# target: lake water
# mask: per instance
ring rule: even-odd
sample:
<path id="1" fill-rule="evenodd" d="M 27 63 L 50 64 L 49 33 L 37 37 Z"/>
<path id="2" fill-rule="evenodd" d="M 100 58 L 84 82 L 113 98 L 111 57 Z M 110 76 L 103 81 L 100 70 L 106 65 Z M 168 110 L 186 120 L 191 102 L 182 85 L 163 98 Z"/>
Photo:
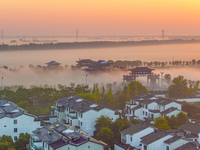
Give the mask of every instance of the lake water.
<path id="1" fill-rule="evenodd" d="M 96 61 L 101 59 L 102 60 L 133 60 L 139 60 L 148 62 L 151 61 L 170 61 L 175 60 L 190 61 L 193 59 L 200 60 L 200 44 L 174 44 L 170 45 L 164 45 L 142 46 L 125 47 L 107 48 L 86 49 L 66 50 L 39 50 L 17 51 L 4 51 L 0 52 L 0 66 L 4 65 L 13 68 L 22 65 L 28 68 L 28 64 L 36 65 L 40 65 L 45 66 L 47 62 L 49 62 L 53 60 L 63 64 L 61 65 L 75 65 L 77 60 L 82 59 L 91 59 Z M 4 76 L 5 80 L 5 85 L 22 84 L 28 86 L 34 84 L 62 84 L 69 85 L 70 82 L 81 83 L 85 83 L 85 78 L 84 73 L 75 74 L 71 72 L 53 73 L 46 74 L 40 75 L 27 69 L 19 72 L 7 72 L 1 69 L 0 72 L 0 76 Z M 116 81 L 119 85 L 122 80 L 122 74 L 129 74 L 126 72 L 115 72 L 110 75 L 104 74 L 93 77 L 88 76 L 88 83 L 105 82 L 114 82 Z M 164 72 L 172 74 L 172 77 L 183 75 L 187 78 L 194 80 L 199 80 L 199 69 L 195 68 L 189 68 L 190 70 L 189 72 L 188 68 L 177 69 L 176 68 L 172 70 L 168 69 L 164 69 Z M 156 70 L 158 73 L 163 70 Z"/>

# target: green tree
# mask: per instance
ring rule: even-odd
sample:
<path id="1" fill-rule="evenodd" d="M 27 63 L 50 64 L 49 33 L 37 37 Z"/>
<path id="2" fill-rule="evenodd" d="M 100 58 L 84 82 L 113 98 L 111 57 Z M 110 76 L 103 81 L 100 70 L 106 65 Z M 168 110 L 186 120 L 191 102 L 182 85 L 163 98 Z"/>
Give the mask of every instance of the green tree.
<path id="1" fill-rule="evenodd" d="M 118 109 L 119 109 L 123 110 L 125 107 L 126 101 L 128 101 L 127 96 L 126 98 L 126 94 L 125 96 L 123 92 L 120 92 L 119 96 L 118 96 L 116 104 Z"/>
<path id="2" fill-rule="evenodd" d="M 178 118 L 173 115 L 170 117 L 166 116 L 165 118 L 168 122 L 168 126 L 169 125 L 171 129 L 177 129 L 179 126 L 179 122 Z"/>
<path id="3" fill-rule="evenodd" d="M 169 84 L 171 83 L 171 75 L 169 74 L 165 74 L 164 77 L 164 81 Z"/>
<path id="4" fill-rule="evenodd" d="M 161 117 L 157 117 L 159 118 L 155 118 L 155 122 L 154 122 L 153 126 L 163 130 L 170 130 L 171 129 L 169 125 L 168 126 L 168 122 L 165 118 Z"/>
<path id="5" fill-rule="evenodd" d="M 30 134 L 27 133 L 23 134 L 25 133 L 20 133 L 19 137 L 15 142 L 15 149 L 18 150 L 26 150 L 26 145 L 30 143 L 29 142 Z"/>
<path id="6" fill-rule="evenodd" d="M 188 93 L 188 89 L 187 85 L 188 83 L 186 79 L 185 80 L 183 76 L 177 76 L 179 77 L 175 77 L 172 81 L 172 84 L 169 86 L 168 91 L 169 97 L 187 97 Z"/>
<path id="7" fill-rule="evenodd" d="M 127 91 L 128 92 L 124 91 L 125 94 L 126 92 L 128 96 L 127 97 L 131 98 L 138 95 L 146 93 L 148 93 L 148 91 L 145 86 L 144 86 L 138 81 L 131 81 L 128 85 Z M 123 89 L 125 90 L 125 88 Z"/>
<path id="8" fill-rule="evenodd" d="M 111 127 L 112 121 L 109 117 L 102 116 L 96 120 L 95 128 L 97 132 L 99 132 L 101 128 L 106 127 L 110 128 Z"/>
<path id="9" fill-rule="evenodd" d="M 79 97 L 85 99 L 92 102 L 97 103 L 98 102 L 97 99 L 94 94 L 90 93 L 80 93 L 76 95 Z"/>
<path id="10" fill-rule="evenodd" d="M 111 129 L 107 127 L 102 127 L 104 128 L 101 128 L 99 132 L 98 131 L 96 138 L 97 136 L 97 139 L 101 140 L 106 143 L 110 145 L 111 145 L 115 144 L 113 142 L 114 134 L 111 130 Z"/>
<path id="11" fill-rule="evenodd" d="M 189 120 L 187 115 L 183 112 L 180 112 L 177 116 L 178 122 L 179 120 L 179 125 L 183 125 L 184 124 Z"/>

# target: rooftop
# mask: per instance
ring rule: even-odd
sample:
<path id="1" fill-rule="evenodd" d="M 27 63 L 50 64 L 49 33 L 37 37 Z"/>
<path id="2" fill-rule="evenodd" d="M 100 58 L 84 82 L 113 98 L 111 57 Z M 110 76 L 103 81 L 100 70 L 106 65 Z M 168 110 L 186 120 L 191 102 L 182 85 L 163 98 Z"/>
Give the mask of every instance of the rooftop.
<path id="1" fill-rule="evenodd" d="M 167 114 L 172 112 L 176 110 L 178 110 L 178 109 L 174 107 L 171 107 L 161 112 L 161 114 Z M 180 109 L 179 111 L 181 111 Z"/>
<path id="2" fill-rule="evenodd" d="M 103 145 L 103 146 L 107 147 L 108 145 L 89 136 L 87 133 L 83 132 L 79 129 L 73 128 L 72 126 L 64 124 L 62 124 L 58 122 L 57 122 L 50 125 L 44 127 L 40 129 L 38 129 L 34 131 L 32 137 L 36 137 L 40 139 L 42 141 L 49 144 L 52 148 L 56 149 L 63 146 L 70 144 L 71 145 L 78 146 L 83 144 L 87 142 L 92 142 Z"/>
<path id="3" fill-rule="evenodd" d="M 159 130 L 157 131 L 156 131 L 145 136 L 141 138 L 141 143 L 143 143 L 147 145 L 156 141 L 168 135 L 169 135 L 169 134 L 163 131 Z"/>
<path id="4" fill-rule="evenodd" d="M 198 150 L 197 147 L 198 146 L 194 143 L 192 142 L 188 142 L 190 143 L 187 143 L 173 150 Z"/>
<path id="5" fill-rule="evenodd" d="M 96 104 L 93 102 L 88 101 L 84 99 L 78 98 L 80 97 L 73 96 L 69 96 L 66 98 L 62 98 L 57 100 L 56 103 L 60 106 L 65 106 L 75 111 L 80 112 L 85 112 L 89 110 L 93 110 L 98 111 L 104 109 L 105 107 L 101 105 L 97 104 Z"/>
<path id="6" fill-rule="evenodd" d="M 183 139 L 179 136 L 173 136 L 173 137 L 163 142 L 169 144 L 170 144 L 180 139 Z"/>
<path id="7" fill-rule="evenodd" d="M 196 124 L 189 122 L 187 122 L 183 125 L 179 126 L 178 130 L 179 129 L 183 129 L 181 130 L 192 132 L 190 133 L 196 134 L 200 133 L 200 126 Z"/>
<path id="8" fill-rule="evenodd" d="M 126 135 L 127 134 L 132 135 L 147 128 L 150 127 L 149 125 L 141 123 L 139 123 L 137 124 L 122 131 L 119 133 Z"/>
<path id="9" fill-rule="evenodd" d="M 134 72 L 138 72 L 149 71 L 155 70 L 156 69 L 151 69 L 147 67 L 138 67 L 131 69 L 127 69 Z"/>

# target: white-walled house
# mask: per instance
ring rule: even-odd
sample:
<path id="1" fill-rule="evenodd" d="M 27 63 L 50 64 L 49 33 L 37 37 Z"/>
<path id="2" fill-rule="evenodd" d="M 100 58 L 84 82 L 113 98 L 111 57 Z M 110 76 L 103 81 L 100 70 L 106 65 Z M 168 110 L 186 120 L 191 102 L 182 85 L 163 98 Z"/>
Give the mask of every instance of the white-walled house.
<path id="1" fill-rule="evenodd" d="M 34 131 L 30 139 L 30 149 L 32 150 L 36 150 L 40 149 L 45 150 L 110 150 L 109 145 L 93 138 L 91 137 L 87 134 L 79 129 L 73 128 L 72 126 L 64 124 L 58 123 L 60 122 L 55 122 L 55 123 Z"/>
<path id="2" fill-rule="evenodd" d="M 128 113 L 127 112 L 126 116 L 128 120 L 133 119 L 147 120 L 154 121 L 155 118 L 159 117 L 163 117 L 167 116 L 171 117 L 172 115 L 176 116 L 181 112 L 181 108 L 182 104 L 178 103 L 175 101 L 170 99 L 166 99 L 161 97 L 155 97 L 154 95 L 146 94 L 148 95 L 137 96 L 131 99 L 130 98 L 130 102 L 126 104 L 126 109 Z"/>
<path id="3" fill-rule="evenodd" d="M 154 128 L 147 124 L 139 123 L 135 125 L 133 125 L 133 126 L 126 129 L 120 132 L 121 136 L 121 142 L 115 143 L 114 148 L 115 150 L 119 150 L 124 149 L 124 145 L 129 145 L 126 147 L 134 147 L 136 149 L 140 149 L 141 147 L 141 140 L 140 138 L 144 136 L 153 132 L 154 132 Z"/>
<path id="4" fill-rule="evenodd" d="M 57 116 L 57 121 L 64 123 L 64 122 L 69 124 L 74 127 L 77 126 L 82 130 L 90 134 L 90 136 L 93 136 L 94 134 L 96 121 L 99 117 L 104 116 L 111 118 L 111 120 L 114 122 L 118 117 L 119 119 L 119 115 L 117 115 L 115 111 L 112 110 L 101 105 L 97 104 L 94 103 L 78 97 L 72 96 L 70 96 L 66 98 L 62 98 L 56 101 L 56 106 L 55 111 L 53 114 Z"/>
<path id="5" fill-rule="evenodd" d="M 155 132 L 154 132 L 142 137 L 141 140 L 141 150 L 166 150 L 165 144 L 164 141 L 165 141 L 173 137 L 173 136 L 163 131 L 159 130 Z"/>
<path id="6" fill-rule="evenodd" d="M 165 141 L 164 142 L 164 143 L 166 150 L 173 150 L 181 146 L 190 142 L 190 141 L 179 136 L 173 136 L 173 137 L 168 139 Z"/>
<path id="7" fill-rule="evenodd" d="M 15 104 L 6 100 L 0 100 L 0 136 L 5 135 L 9 135 L 15 140 L 18 138 L 20 133 L 26 133 L 26 132 L 30 134 L 32 133 L 32 131 L 40 127 L 41 123 L 41 121 L 35 116 L 30 114 L 26 111 L 19 107 Z"/>
<path id="8" fill-rule="evenodd" d="M 193 141 L 195 141 L 199 143 L 200 143 L 200 126 L 196 124 L 189 122 L 187 122 L 183 125 L 179 126 L 179 128 L 177 129 L 184 131 L 184 137 Z"/>

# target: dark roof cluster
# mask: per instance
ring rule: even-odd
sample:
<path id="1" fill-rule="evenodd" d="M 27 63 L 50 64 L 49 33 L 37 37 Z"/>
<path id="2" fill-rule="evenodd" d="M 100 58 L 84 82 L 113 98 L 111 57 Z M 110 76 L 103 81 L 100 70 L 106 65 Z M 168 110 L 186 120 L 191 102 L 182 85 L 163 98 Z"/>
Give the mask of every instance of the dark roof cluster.
<path id="1" fill-rule="evenodd" d="M 79 129 L 73 128 L 72 126 L 64 124 L 58 123 L 60 122 L 56 122 L 52 124 L 44 127 L 40 129 L 41 128 L 39 128 L 32 133 L 35 134 L 31 137 L 35 137 L 39 138 L 39 140 L 44 142 L 48 144 L 53 148 L 56 149 L 63 146 L 70 144 L 71 145 L 78 146 L 83 144 L 87 142 L 92 142 L 103 145 L 104 147 L 108 147 L 108 145 L 91 137 Z"/>
<path id="2" fill-rule="evenodd" d="M 62 98 L 57 100 L 56 103 L 57 103 L 59 108 L 59 106 L 63 106 L 71 109 L 72 110 L 79 112 L 85 112 L 89 110 L 93 110 L 98 111 L 105 108 L 104 106 L 97 104 L 93 103 L 95 102 L 88 101 L 84 99 L 74 96 L 69 96 L 66 98 Z"/>

